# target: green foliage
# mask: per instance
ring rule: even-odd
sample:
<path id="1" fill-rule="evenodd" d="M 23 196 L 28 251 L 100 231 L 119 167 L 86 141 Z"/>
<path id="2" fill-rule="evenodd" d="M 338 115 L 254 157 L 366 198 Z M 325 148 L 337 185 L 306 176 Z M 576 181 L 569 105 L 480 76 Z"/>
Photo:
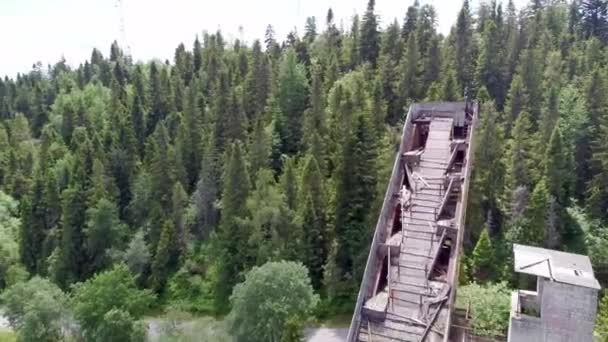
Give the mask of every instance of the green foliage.
<path id="1" fill-rule="evenodd" d="M 323 32 L 315 18 L 308 18 L 302 39 L 293 31 L 281 42 L 270 25 L 263 42 L 226 41 L 221 32 L 205 33 L 189 44 L 178 44 L 172 61 L 135 62 L 114 42 L 107 58 L 94 48 L 89 60 L 77 68 L 62 60 L 48 68 L 36 63 L 31 71 L 0 79 L 0 289 L 22 282 L 31 275 L 48 276 L 64 289 L 124 261 L 138 285 L 162 292 L 163 302 L 183 310 L 208 313 L 228 312 L 230 291 L 251 267 L 273 260 L 295 260 L 306 265 L 314 289 L 324 296 L 318 315 L 351 312 L 376 220 L 392 168 L 407 107 L 414 101 L 456 101 L 476 98 L 481 105 L 475 134 L 473 166 L 464 242 L 471 281 L 511 279 L 506 241 L 589 253 L 602 283 L 608 209 L 608 104 L 606 96 L 606 17 L 602 1 L 533 1 L 519 12 L 512 1 L 505 6 L 464 1 L 452 31 L 440 33 L 436 8 L 414 1 L 401 23 L 378 17 L 372 0 L 363 14 L 354 16 L 346 29 L 339 28 L 332 10 L 328 10 Z M 109 323 L 87 332 L 105 340 L 136 339 L 139 315 L 123 308 L 108 309 L 96 317 Z M 298 339 L 298 329 L 292 322 L 280 327 L 286 337 Z M 220 328 L 202 337 L 211 340 L 228 340 Z M 198 339 L 184 331 L 175 339 Z M 488 241 L 496 252 L 490 257 Z"/>
<path id="2" fill-rule="evenodd" d="M 222 181 L 223 196 L 222 201 L 222 217 L 218 234 L 220 241 L 220 273 L 217 281 L 216 296 L 216 307 L 219 311 L 226 310 L 228 299 L 233 287 L 238 281 L 245 266 L 248 254 L 247 246 L 249 238 L 249 231 L 245 230 L 239 220 L 246 211 L 246 204 L 250 189 L 249 176 L 240 144 L 236 143 L 227 151 L 228 157 Z"/>
<path id="3" fill-rule="evenodd" d="M 72 299 L 74 316 L 79 323 L 87 340 L 92 341 L 107 341 L 106 337 L 116 334 L 126 334 L 126 336 L 134 336 L 138 329 L 136 322 L 155 299 L 149 290 L 141 290 L 136 287 L 135 279 L 125 264 L 120 264 L 109 270 L 95 275 L 85 282 L 74 285 Z"/>
<path id="4" fill-rule="evenodd" d="M 604 294 L 599 305 L 598 314 L 595 325 L 594 336 L 600 341 L 604 341 L 608 340 L 608 295 Z"/>
<path id="5" fill-rule="evenodd" d="M 17 202 L 11 197 L 0 190 L 0 288 L 6 287 L 10 282 L 8 278 L 10 269 L 18 265 L 19 259 L 19 251 L 20 247 L 18 241 L 18 233 L 21 226 L 20 221 L 17 215 Z"/>
<path id="6" fill-rule="evenodd" d="M 459 287 L 456 305 L 461 308 L 466 308 L 470 305 L 473 322 L 472 323 L 473 332 L 475 335 L 491 337 L 500 336 L 505 336 L 508 328 L 510 307 L 510 292 L 505 283 L 500 283 L 481 285 L 473 283 L 468 285 Z"/>
<path id="7" fill-rule="evenodd" d="M 12 328 L 16 330 L 18 340 L 26 342 L 43 341 L 52 342 L 60 340 L 63 334 L 64 325 L 67 318 L 67 297 L 58 287 L 47 280 L 39 277 L 35 277 L 26 282 L 18 282 L 3 292 L 1 298 L 4 304 L 5 309 L 4 314 L 7 318 Z"/>
<path id="8" fill-rule="evenodd" d="M 474 249 L 470 260 L 471 270 L 473 277 L 482 283 L 492 279 L 494 273 L 494 269 L 496 265 L 495 247 L 492 242 L 488 233 L 488 229 L 484 229 Z"/>
<path id="9" fill-rule="evenodd" d="M 265 341 L 272 340 L 281 341 L 285 332 L 294 333 L 293 327 L 286 329 L 287 322 L 292 320 L 305 321 L 318 302 L 318 296 L 314 294 L 308 275 L 308 270 L 301 264 L 283 261 L 281 262 L 271 262 L 259 267 L 254 267 L 245 277 L 245 281 L 236 286 L 230 299 L 233 307 L 230 315 L 231 323 L 231 329 L 237 341 Z"/>

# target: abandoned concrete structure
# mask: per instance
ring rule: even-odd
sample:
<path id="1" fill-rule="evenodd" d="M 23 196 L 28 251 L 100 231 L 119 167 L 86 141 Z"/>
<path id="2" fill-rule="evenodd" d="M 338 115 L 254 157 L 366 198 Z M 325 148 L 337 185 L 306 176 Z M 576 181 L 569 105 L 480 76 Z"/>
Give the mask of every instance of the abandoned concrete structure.
<path id="1" fill-rule="evenodd" d="M 401 142 L 375 232 L 347 340 L 376 342 L 389 341 L 448 341 L 459 271 L 459 255 L 462 246 L 468 189 L 471 167 L 473 134 L 478 114 L 478 104 L 461 102 L 457 103 L 433 103 L 415 104 L 410 107 L 405 123 Z"/>
<path id="2" fill-rule="evenodd" d="M 514 256 L 514 267 L 516 272 L 531 275 L 537 277 L 536 291 L 528 291 L 520 290 L 512 292 L 508 342 L 558 342 L 575 341 L 580 342 L 593 341 L 593 331 L 596 315 L 598 293 L 600 286 L 594 275 L 589 258 L 586 256 L 515 244 L 513 248 Z"/>

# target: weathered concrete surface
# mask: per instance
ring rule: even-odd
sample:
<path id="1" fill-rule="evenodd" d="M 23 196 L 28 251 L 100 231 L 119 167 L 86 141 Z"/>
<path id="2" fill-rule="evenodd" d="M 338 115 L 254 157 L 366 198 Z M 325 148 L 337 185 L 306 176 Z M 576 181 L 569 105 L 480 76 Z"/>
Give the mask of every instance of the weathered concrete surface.
<path id="1" fill-rule="evenodd" d="M 343 342 L 346 340 L 348 332 L 348 328 L 310 328 L 306 329 L 305 336 L 307 342 Z"/>

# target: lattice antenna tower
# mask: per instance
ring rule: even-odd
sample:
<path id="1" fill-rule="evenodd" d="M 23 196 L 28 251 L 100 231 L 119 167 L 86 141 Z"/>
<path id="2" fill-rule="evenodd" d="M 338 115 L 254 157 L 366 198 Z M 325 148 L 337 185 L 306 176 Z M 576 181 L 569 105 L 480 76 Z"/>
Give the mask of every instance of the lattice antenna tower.
<path id="1" fill-rule="evenodd" d="M 120 38 L 119 36 L 121 46 L 124 50 L 124 52 L 127 56 L 131 56 L 130 46 L 129 45 L 127 41 L 126 34 L 125 22 L 124 9 L 123 5 L 125 0 L 116 0 L 116 8 L 118 9 L 119 19 L 119 30 Z"/>

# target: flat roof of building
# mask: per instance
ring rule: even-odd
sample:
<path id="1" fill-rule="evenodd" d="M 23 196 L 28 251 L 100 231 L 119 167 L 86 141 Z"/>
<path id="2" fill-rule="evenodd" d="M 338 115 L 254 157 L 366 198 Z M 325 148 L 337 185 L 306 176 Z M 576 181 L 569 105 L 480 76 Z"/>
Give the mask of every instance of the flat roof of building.
<path id="1" fill-rule="evenodd" d="M 516 272 L 539 276 L 559 282 L 578 286 L 591 288 L 599 290 L 601 288 L 594 274 L 590 260 L 588 256 L 563 252 L 524 245 L 513 244 L 514 260 L 514 268 Z"/>

